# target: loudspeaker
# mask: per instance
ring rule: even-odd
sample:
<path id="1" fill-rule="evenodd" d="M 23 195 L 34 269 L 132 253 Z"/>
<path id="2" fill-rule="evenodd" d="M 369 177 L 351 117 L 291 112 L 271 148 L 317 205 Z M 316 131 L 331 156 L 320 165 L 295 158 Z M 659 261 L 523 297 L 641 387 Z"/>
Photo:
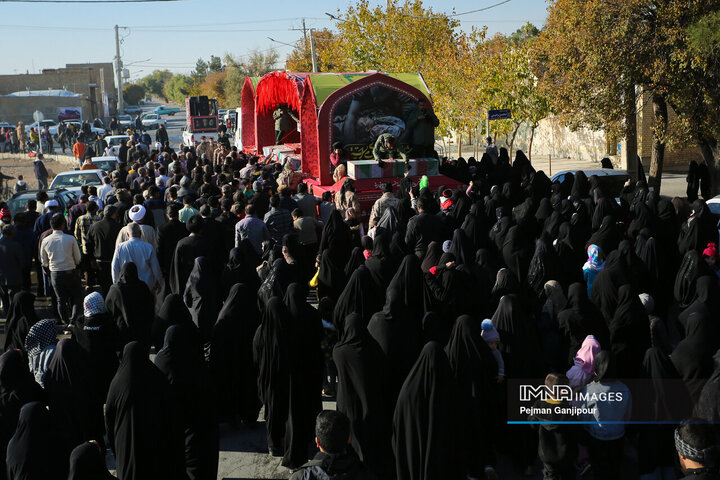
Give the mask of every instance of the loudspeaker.
<path id="1" fill-rule="evenodd" d="M 199 96 L 198 99 L 198 115 L 205 116 L 210 115 L 208 97 L 206 96 Z"/>
<path id="2" fill-rule="evenodd" d="M 198 97 L 194 96 L 190 96 L 188 101 L 189 105 L 190 113 L 191 116 L 197 116 L 198 114 Z"/>

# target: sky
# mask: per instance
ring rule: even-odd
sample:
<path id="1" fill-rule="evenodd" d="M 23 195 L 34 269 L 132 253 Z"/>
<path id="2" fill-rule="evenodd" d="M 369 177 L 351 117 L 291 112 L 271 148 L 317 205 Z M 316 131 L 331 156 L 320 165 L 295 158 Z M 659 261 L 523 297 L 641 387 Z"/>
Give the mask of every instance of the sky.
<path id="1" fill-rule="evenodd" d="M 239 58 L 254 49 L 267 50 L 275 48 L 280 56 L 280 66 L 293 47 L 270 41 L 267 37 L 289 44 L 296 42 L 302 35 L 302 18 L 306 19 L 307 28 L 332 28 L 334 23 L 324 12 L 335 14 L 354 2 L 349 0 L 275 1 L 249 0 L 183 0 L 172 2 L 118 4 L 90 4 L 16 3 L 0 0 L 2 6 L 0 20 L 3 48 L 0 74 L 37 73 L 42 69 L 63 67 L 67 63 L 112 62 L 115 55 L 114 25 L 121 25 L 121 57 L 133 80 L 160 68 L 188 74 L 193 69 L 198 58 L 208 59 L 211 54 L 222 56 L 228 53 Z M 545 24 L 547 3 L 543 0 L 510 0 L 503 4 L 485 11 L 459 16 L 462 30 L 487 25 L 489 34 L 511 33 L 528 21 L 539 27 Z M 502 0 L 425 0 L 423 4 L 443 13 L 464 12 L 493 5 Z M 371 5 L 384 4 L 384 1 L 370 0 Z"/>

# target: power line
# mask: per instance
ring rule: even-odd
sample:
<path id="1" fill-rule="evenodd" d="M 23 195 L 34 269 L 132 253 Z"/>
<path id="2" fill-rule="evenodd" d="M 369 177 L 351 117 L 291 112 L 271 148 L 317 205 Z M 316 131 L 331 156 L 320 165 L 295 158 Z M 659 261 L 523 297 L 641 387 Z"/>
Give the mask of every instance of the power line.
<path id="1" fill-rule="evenodd" d="M 44 3 L 67 4 L 89 4 L 122 3 L 144 3 L 167 2 L 173 2 L 184 1 L 182 0 L 0 0 L 0 3 Z"/>
<path id="2" fill-rule="evenodd" d="M 444 14 L 433 16 L 425 16 L 419 15 L 403 14 L 403 16 L 414 18 L 445 18 L 456 17 L 479 12 L 486 11 L 510 2 L 511 0 L 503 0 L 503 1 L 493 4 L 489 6 L 464 12 L 458 13 L 448 14 Z"/>

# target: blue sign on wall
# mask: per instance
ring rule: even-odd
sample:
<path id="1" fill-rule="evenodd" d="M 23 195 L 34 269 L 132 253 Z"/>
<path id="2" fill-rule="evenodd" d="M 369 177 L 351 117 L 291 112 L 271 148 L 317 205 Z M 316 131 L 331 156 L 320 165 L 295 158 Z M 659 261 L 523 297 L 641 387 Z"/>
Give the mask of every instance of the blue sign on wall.
<path id="1" fill-rule="evenodd" d="M 489 110 L 488 113 L 488 119 L 491 120 L 509 119 L 512 118 L 510 109 L 500 109 L 496 110 Z"/>

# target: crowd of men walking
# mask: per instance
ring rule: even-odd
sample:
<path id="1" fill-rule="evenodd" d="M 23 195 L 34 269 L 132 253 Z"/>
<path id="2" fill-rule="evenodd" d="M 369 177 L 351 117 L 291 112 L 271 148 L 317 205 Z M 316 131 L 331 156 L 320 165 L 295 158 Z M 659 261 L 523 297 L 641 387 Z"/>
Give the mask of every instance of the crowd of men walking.
<path id="1" fill-rule="evenodd" d="M 687 478 L 717 479 L 715 423 L 720 419 L 719 286 L 716 220 L 702 199 L 691 203 L 659 197 L 642 181 L 624 188 L 617 202 L 594 177 L 567 175 L 562 183 L 553 183 L 519 151 L 512 163 L 506 150 L 490 146 L 481 160 L 443 162 L 442 171 L 463 183 L 462 188 L 430 190 L 427 179 L 403 178 L 399 189 L 387 183 L 364 225 L 353 180 L 346 178 L 340 191 L 317 198 L 282 165 L 265 165 L 226 146 L 174 149 L 134 149 L 100 187 L 85 187 L 78 203 L 65 212 L 42 192 L 14 217 L 0 204 L 0 290 L 7 319 L 5 352 L 0 358 L 0 447 L 0 479 L 111 478 L 103 462 L 107 448 L 114 452 L 119 479 L 215 479 L 218 471 L 219 423 L 254 426 L 263 405 L 269 453 L 295 472 L 292 479 L 336 478 L 423 479 L 497 478 L 497 454 L 507 456 L 520 473 L 531 474 L 539 456 L 545 478 L 573 478 L 591 471 L 595 478 L 619 478 L 626 467 L 622 450 L 634 446 L 642 478 L 673 478 L 677 460 Z M 622 402 L 597 408 L 588 428 L 558 423 L 563 417 L 538 417 L 539 428 L 506 424 L 507 380 L 535 379 L 593 394 L 621 393 Z M 55 318 L 38 318 L 35 297 L 50 297 Z M 650 420 L 666 424 L 625 427 L 639 407 Z M 669 403 L 663 389 L 670 378 L 682 386 Z M 322 411 L 322 395 L 336 397 L 338 412 Z M 649 379 L 649 391 L 633 391 L 631 379 Z"/>

